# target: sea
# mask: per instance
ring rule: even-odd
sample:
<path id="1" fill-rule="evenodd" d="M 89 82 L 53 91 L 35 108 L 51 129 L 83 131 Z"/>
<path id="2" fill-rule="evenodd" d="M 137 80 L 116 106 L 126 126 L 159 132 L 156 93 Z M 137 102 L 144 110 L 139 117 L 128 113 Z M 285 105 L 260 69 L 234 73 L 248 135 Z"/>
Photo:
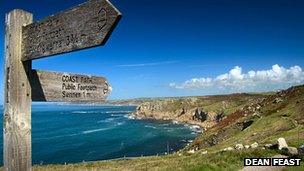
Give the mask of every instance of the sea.
<path id="1" fill-rule="evenodd" d="M 32 107 L 32 156 L 33 164 L 61 164 L 113 159 L 118 158 L 168 154 L 183 148 L 197 136 L 198 128 L 169 121 L 143 120 L 138 120 L 130 117 L 130 113 L 136 110 L 136 106 L 101 106 L 79 105 L 45 104 L 34 104 Z M 2 166 L 3 164 L 3 132 L 0 135 L 0 160 Z M 0 111 L 1 132 L 3 123 L 3 107 L 0 105 Z"/>

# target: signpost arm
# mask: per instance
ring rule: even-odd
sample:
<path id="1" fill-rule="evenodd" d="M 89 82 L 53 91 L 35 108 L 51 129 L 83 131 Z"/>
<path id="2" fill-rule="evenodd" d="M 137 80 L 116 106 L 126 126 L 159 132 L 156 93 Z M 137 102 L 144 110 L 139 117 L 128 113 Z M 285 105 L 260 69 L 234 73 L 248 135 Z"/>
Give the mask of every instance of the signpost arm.
<path id="1" fill-rule="evenodd" d="M 5 47 L 5 93 L 4 110 L 3 125 L 4 149 L 3 147 L 4 170 L 9 171 L 25 171 L 31 170 L 31 164 L 32 160 L 31 155 L 31 89 L 28 77 L 31 67 L 31 61 L 23 62 L 21 61 L 22 55 L 22 26 L 32 23 L 32 14 L 22 10 L 14 10 L 6 15 L 6 24 Z"/>

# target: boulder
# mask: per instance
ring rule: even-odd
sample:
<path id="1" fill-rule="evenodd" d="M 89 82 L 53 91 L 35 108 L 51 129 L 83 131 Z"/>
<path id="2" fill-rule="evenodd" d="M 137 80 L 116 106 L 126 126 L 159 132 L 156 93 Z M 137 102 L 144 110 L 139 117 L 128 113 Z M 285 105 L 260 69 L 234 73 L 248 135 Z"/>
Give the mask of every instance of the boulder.
<path id="1" fill-rule="evenodd" d="M 242 132 L 244 130 L 253 124 L 254 121 L 252 120 L 248 120 L 250 121 L 245 121 L 243 124 Z"/>
<path id="2" fill-rule="evenodd" d="M 261 116 L 260 112 L 254 112 L 254 114 L 252 116 L 254 117 L 261 118 Z"/>
<path id="3" fill-rule="evenodd" d="M 278 144 L 265 144 L 264 147 L 270 149 L 277 149 L 278 148 Z"/>
<path id="4" fill-rule="evenodd" d="M 207 149 L 206 151 L 203 151 L 202 154 L 204 155 L 208 153 Z"/>
<path id="5" fill-rule="evenodd" d="M 236 144 L 235 147 L 236 150 L 241 150 L 245 147 L 241 144 Z"/>
<path id="6" fill-rule="evenodd" d="M 274 145 L 272 144 L 265 144 L 264 147 L 269 148 L 270 148 Z"/>
<path id="7" fill-rule="evenodd" d="M 228 148 L 223 149 L 223 151 L 230 151 L 235 150 L 231 147 L 226 147 Z"/>
<path id="8" fill-rule="evenodd" d="M 207 120 L 208 118 L 208 113 L 203 111 L 204 110 L 200 108 L 196 108 L 194 112 L 194 115 L 192 116 L 192 120 L 203 122 Z"/>
<path id="9" fill-rule="evenodd" d="M 304 155 L 304 144 L 300 146 L 298 150 L 298 151 L 300 155 Z"/>
<path id="10" fill-rule="evenodd" d="M 281 98 L 275 98 L 273 102 L 274 103 L 279 103 L 283 101 Z"/>
<path id="11" fill-rule="evenodd" d="M 253 148 L 253 149 L 258 147 L 258 143 L 256 142 L 253 143 L 253 145 L 252 143 L 250 147 Z"/>
<path id="12" fill-rule="evenodd" d="M 222 113 L 216 114 L 215 119 L 215 120 L 217 123 L 223 120 L 224 116 L 224 115 L 223 111 Z"/>
<path id="13" fill-rule="evenodd" d="M 297 148 L 293 147 L 284 147 L 283 146 L 282 151 L 288 155 L 293 156 L 295 156 L 299 154 Z"/>
<path id="14" fill-rule="evenodd" d="M 284 138 L 279 138 L 277 141 L 279 151 L 280 150 L 285 147 L 289 147 L 288 146 L 285 139 Z"/>
<path id="15" fill-rule="evenodd" d="M 246 149 L 250 148 L 250 145 L 246 145 L 244 146 Z"/>
<path id="16" fill-rule="evenodd" d="M 186 153 L 190 154 L 194 154 L 195 152 L 195 150 L 193 149 L 190 150 Z"/>

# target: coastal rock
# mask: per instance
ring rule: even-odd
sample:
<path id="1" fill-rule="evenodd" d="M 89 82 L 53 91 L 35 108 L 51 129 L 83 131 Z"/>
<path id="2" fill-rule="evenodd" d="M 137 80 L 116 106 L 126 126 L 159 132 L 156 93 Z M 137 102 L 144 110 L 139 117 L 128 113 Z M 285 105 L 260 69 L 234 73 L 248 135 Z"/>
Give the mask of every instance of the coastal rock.
<path id="1" fill-rule="evenodd" d="M 283 147 L 282 150 L 283 151 L 286 153 L 288 154 L 286 155 L 294 156 L 298 155 L 298 151 L 297 148 L 293 147 Z"/>
<path id="2" fill-rule="evenodd" d="M 203 151 L 202 154 L 204 155 L 208 153 L 207 149 L 206 151 Z"/>
<path id="3" fill-rule="evenodd" d="M 278 103 L 283 102 L 282 98 L 278 98 L 280 97 L 276 98 L 275 98 L 273 102 L 273 103 L 277 104 Z"/>
<path id="4" fill-rule="evenodd" d="M 241 144 L 236 144 L 235 147 L 236 150 L 241 150 L 245 147 Z"/>
<path id="5" fill-rule="evenodd" d="M 277 149 L 278 147 L 278 145 L 276 144 L 265 144 L 264 147 L 268 149 Z"/>
<path id="6" fill-rule="evenodd" d="M 272 144 L 265 144 L 264 147 L 269 148 L 274 145 Z"/>
<path id="7" fill-rule="evenodd" d="M 280 150 L 283 148 L 288 147 L 288 146 L 285 139 L 283 138 L 279 138 L 277 141 L 279 151 Z"/>
<path id="8" fill-rule="evenodd" d="M 223 112 L 221 113 L 217 114 L 216 113 L 215 120 L 217 123 L 223 120 L 224 118 L 224 113 Z"/>
<path id="9" fill-rule="evenodd" d="M 304 155 L 304 144 L 300 146 L 298 150 L 298 151 L 300 155 Z"/>
<path id="10" fill-rule="evenodd" d="M 253 148 L 253 149 L 258 147 L 258 143 L 256 142 L 253 143 L 253 145 L 252 143 L 250 147 Z"/>
<path id="11" fill-rule="evenodd" d="M 182 116 L 183 114 L 184 116 L 186 112 L 184 108 L 182 108 L 179 112 L 179 113 L 178 117 Z"/>
<path id="12" fill-rule="evenodd" d="M 193 149 L 190 150 L 186 153 L 190 154 L 194 154 L 195 152 L 195 150 Z"/>
<path id="13" fill-rule="evenodd" d="M 237 123 L 238 128 L 243 131 L 244 130 L 253 124 L 254 121 L 252 120 L 248 120 L 246 121 L 245 121 Z"/>
<path id="14" fill-rule="evenodd" d="M 208 114 L 204 112 L 203 111 L 201 108 L 196 108 L 193 117 L 192 115 L 192 119 L 198 121 L 203 122 L 207 120 L 208 116 Z"/>
<path id="15" fill-rule="evenodd" d="M 224 148 L 223 151 L 230 151 L 235 150 L 231 147 L 226 147 L 228 148 Z"/>
<path id="16" fill-rule="evenodd" d="M 254 117 L 261 118 L 261 116 L 260 112 L 254 112 L 252 116 Z"/>

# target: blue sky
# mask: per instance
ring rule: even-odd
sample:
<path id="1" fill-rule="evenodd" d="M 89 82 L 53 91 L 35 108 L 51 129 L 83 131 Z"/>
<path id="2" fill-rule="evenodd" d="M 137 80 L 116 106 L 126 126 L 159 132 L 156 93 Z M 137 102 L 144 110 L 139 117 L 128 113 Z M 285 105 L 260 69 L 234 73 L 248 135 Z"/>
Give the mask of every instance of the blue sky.
<path id="1" fill-rule="evenodd" d="M 267 91 L 285 88 L 291 85 L 304 84 L 304 1 L 298 0 L 289 1 L 275 0 L 207 0 L 166 0 L 112 0 L 111 2 L 122 12 L 123 17 L 105 46 L 59 55 L 33 61 L 33 67 L 37 69 L 98 75 L 107 77 L 113 89 L 110 99 L 145 97 L 182 96 L 214 94 L 253 91 Z M 15 8 L 23 9 L 33 13 L 35 21 L 86 1 L 83 0 L 29 0 L 25 1 L 11 0 L 1 0 L 0 31 L 0 61 L 3 66 L 4 28 L 5 13 Z M 3 102 L 3 78 L 0 82 L 0 97 Z M 3 77 L 3 68 L 1 66 L 0 73 Z"/>

